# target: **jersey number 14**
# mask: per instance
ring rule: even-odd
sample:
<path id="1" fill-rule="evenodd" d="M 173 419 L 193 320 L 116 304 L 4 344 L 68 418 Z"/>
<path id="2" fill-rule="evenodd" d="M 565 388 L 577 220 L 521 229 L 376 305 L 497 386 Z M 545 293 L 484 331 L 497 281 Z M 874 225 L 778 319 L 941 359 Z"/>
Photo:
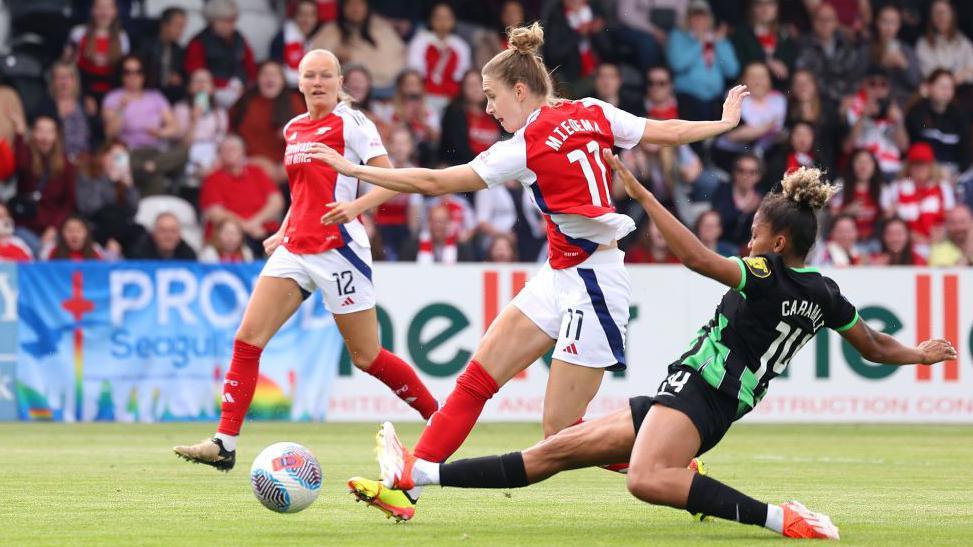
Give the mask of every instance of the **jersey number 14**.
<path id="1" fill-rule="evenodd" d="M 611 207 L 609 180 L 605 166 L 601 158 L 600 147 L 597 141 L 592 140 L 587 143 L 586 148 L 588 154 L 582 149 L 577 149 L 570 151 L 567 155 L 568 160 L 572 163 L 579 163 L 588 185 L 589 192 L 591 196 L 593 205 L 601 207 Z M 598 168 L 599 168 L 607 202 L 603 204 L 601 198 L 600 191 L 596 175 L 588 158 L 589 153 L 593 158 Z"/>

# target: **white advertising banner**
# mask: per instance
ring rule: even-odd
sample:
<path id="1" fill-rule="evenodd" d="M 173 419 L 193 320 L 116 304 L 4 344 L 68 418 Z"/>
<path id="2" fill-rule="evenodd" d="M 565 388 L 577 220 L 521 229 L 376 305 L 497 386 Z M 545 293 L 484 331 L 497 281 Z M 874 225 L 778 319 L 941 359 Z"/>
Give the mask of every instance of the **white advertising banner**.
<path id="1" fill-rule="evenodd" d="M 938 270 L 915 268 L 858 268 L 823 272 L 834 279 L 869 324 L 909 344 L 931 337 L 947 337 L 959 348 L 960 360 L 928 367 L 886 367 L 864 361 L 836 332 L 822 332 L 794 357 L 785 376 L 772 381 L 767 396 L 745 420 L 751 422 L 856 422 L 973 423 L 973 270 Z M 489 324 L 538 267 L 533 265 L 466 265 L 439 267 L 379 263 L 374 270 L 385 346 L 416 366 L 436 397 L 446 398 Z M 598 395 L 588 409 L 588 416 L 601 415 L 625 406 L 630 396 L 653 394 L 665 375 L 667 366 L 684 352 L 700 326 L 710 319 L 725 288 L 680 266 L 631 266 L 633 298 L 626 348 L 628 368 L 624 373 L 607 373 Z M 343 358 L 327 412 L 327 419 L 342 421 L 418 420 L 418 416 L 377 381 L 355 369 Z M 483 421 L 540 421 L 548 372 L 545 363 L 540 360 L 502 388 L 484 408 Z"/>

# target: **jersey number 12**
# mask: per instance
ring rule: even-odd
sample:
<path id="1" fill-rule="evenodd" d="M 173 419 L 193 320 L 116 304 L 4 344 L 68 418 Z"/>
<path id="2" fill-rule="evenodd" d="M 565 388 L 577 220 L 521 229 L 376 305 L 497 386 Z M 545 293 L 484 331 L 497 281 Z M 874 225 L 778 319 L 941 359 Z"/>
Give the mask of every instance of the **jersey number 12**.
<path id="1" fill-rule="evenodd" d="M 577 149 L 571 151 L 566 155 L 571 163 L 579 163 L 588 185 L 589 191 L 594 205 L 599 207 L 603 206 L 607 207 L 611 206 L 610 195 L 610 191 L 607 172 L 601 157 L 600 147 L 597 141 L 592 140 L 587 143 L 586 148 L 587 152 L 593 157 L 598 168 L 599 168 L 607 202 L 603 204 L 601 199 L 600 192 L 595 172 L 593 170 L 585 150 Z"/>

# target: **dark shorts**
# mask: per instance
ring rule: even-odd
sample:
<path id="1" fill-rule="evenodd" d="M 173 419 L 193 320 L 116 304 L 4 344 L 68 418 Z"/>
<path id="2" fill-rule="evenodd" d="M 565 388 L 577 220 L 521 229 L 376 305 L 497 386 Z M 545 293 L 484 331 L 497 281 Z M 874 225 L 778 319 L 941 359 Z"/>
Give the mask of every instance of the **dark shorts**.
<path id="1" fill-rule="evenodd" d="M 692 368 L 682 365 L 676 365 L 669 368 L 669 374 L 659 387 L 658 392 L 655 396 L 640 396 L 629 399 L 635 430 L 637 434 L 652 405 L 659 404 L 682 412 L 690 418 L 700 435 L 701 445 L 697 455 L 703 454 L 714 447 L 723 437 L 736 418 L 738 406 L 737 400 L 713 388 Z"/>

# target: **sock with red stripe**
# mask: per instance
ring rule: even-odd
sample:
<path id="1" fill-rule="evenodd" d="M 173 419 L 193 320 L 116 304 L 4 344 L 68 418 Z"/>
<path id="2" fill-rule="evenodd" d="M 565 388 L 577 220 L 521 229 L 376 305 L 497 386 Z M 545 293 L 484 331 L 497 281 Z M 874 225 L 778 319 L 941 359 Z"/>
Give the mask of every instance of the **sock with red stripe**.
<path id="1" fill-rule="evenodd" d="M 418 376 L 413 368 L 396 355 L 383 348 L 365 372 L 378 379 L 387 386 L 400 398 L 420 413 L 423 419 L 429 419 L 438 408 L 438 403 Z"/>
<path id="2" fill-rule="evenodd" d="M 476 360 L 470 362 L 466 370 L 459 376 L 455 387 L 441 408 L 433 415 L 415 447 L 414 453 L 417 458 L 432 462 L 441 463 L 454 453 L 466 439 L 476 422 L 485 404 L 500 389 L 495 381 Z"/>
<path id="3" fill-rule="evenodd" d="M 224 381 L 220 421 L 217 431 L 226 448 L 232 450 L 227 444 L 235 445 L 235 438 L 239 433 L 253 397 L 259 374 L 259 360 L 263 349 L 235 339 L 233 349 L 233 353 L 229 370 Z"/>

